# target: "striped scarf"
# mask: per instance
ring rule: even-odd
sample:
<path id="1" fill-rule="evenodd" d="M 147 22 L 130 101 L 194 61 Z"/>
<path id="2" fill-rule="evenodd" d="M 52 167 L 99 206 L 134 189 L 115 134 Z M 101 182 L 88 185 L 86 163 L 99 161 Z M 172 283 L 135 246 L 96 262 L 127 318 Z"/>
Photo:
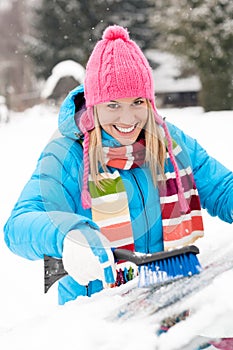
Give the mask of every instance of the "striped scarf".
<path id="1" fill-rule="evenodd" d="M 127 249 L 134 250 L 134 246 L 133 235 L 127 196 L 125 188 L 121 177 L 117 169 L 128 169 L 141 166 L 144 162 L 145 158 L 145 142 L 143 139 L 131 145 L 112 148 L 110 147 L 103 147 L 105 164 L 116 169 L 111 173 L 102 173 L 99 178 L 101 189 L 96 186 L 89 174 L 89 191 L 91 196 L 92 208 L 92 217 L 99 227 L 101 231 L 108 239 L 111 243 L 112 247 L 119 247 Z M 175 173 L 167 151 L 165 166 L 165 181 L 159 174 L 158 179 L 158 187 L 160 199 L 162 218 L 163 236 L 164 250 L 168 250 L 187 245 L 192 243 L 204 234 L 200 202 L 189 161 L 188 155 L 181 148 L 173 139 L 173 152 L 177 162 L 186 200 L 188 204 L 189 208 L 185 214 L 181 214 Z"/>

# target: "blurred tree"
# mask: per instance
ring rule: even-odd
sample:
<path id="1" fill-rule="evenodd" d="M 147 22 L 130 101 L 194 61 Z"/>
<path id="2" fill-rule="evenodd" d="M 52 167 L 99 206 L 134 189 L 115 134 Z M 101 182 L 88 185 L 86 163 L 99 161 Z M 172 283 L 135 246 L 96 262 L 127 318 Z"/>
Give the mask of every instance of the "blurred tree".
<path id="1" fill-rule="evenodd" d="M 23 108 L 24 104 L 27 104 L 32 97 L 27 94 L 28 91 L 33 91 L 33 83 L 34 85 L 33 75 L 31 69 L 31 60 L 23 51 L 23 37 L 28 31 L 28 22 L 29 12 L 28 10 L 26 19 L 24 14 L 25 14 L 28 0 L 9 0 L 0 2 L 0 82 L 0 94 L 6 96 L 8 106 L 13 109 L 18 108 Z"/>
<path id="2" fill-rule="evenodd" d="M 201 79 L 202 89 L 200 96 L 200 102 L 206 111 L 215 110 L 233 109 L 233 2 L 226 0 L 164 0 L 164 4 L 161 17 L 154 17 L 154 22 L 162 26 L 162 38 L 163 46 L 166 50 L 170 50 L 177 55 L 182 55 L 186 57 Z"/>
<path id="3" fill-rule="evenodd" d="M 118 24 L 127 27 L 130 32 L 132 32 L 131 37 L 136 40 L 143 50 L 155 44 L 155 40 L 158 35 L 153 28 L 150 18 L 152 12 L 155 7 L 155 2 L 152 0 L 116 0 L 98 0 L 93 2 L 92 0 L 71 0 L 67 2 L 66 0 L 42 0 L 40 5 L 35 10 L 35 15 L 32 23 L 33 29 L 33 36 L 27 37 L 28 53 L 33 59 L 36 64 L 35 67 L 37 76 L 47 78 L 50 74 L 53 67 L 59 62 L 68 59 L 72 59 L 80 63 L 85 66 L 89 55 L 96 41 L 100 39 L 103 31 L 106 26 L 110 24 Z"/>

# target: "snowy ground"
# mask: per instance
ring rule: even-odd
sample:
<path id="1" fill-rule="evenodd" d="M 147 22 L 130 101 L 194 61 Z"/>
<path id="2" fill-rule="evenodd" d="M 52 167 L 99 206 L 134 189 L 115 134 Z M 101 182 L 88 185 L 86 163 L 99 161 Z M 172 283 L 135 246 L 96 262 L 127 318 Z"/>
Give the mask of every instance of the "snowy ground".
<path id="1" fill-rule="evenodd" d="M 129 320 L 123 323 L 112 322 L 107 318 L 119 305 L 124 303 L 127 297 L 122 298 L 115 289 L 102 292 L 90 298 L 83 297 L 62 307 L 57 306 L 56 286 L 52 287 L 48 294 L 43 295 L 43 261 L 32 262 L 13 255 L 6 247 L 1 233 L 0 240 L 1 277 L 0 304 L 0 348 L 6 350 L 68 349 L 103 350 L 125 349 L 130 350 L 144 349 L 151 350 L 167 350 L 180 349 L 183 342 L 191 336 L 193 332 L 204 333 L 206 328 L 212 326 L 212 336 L 220 336 L 219 332 L 225 332 L 225 336 L 233 336 L 233 319 L 232 284 L 233 272 L 229 272 L 213 281 L 211 286 L 190 301 L 190 305 L 198 310 L 187 322 L 181 323 L 175 327 L 163 337 L 157 338 L 155 334 L 157 325 L 142 317 Z M 0 230 L 1 230 L 23 186 L 34 169 L 39 154 L 56 130 L 57 124 L 57 112 L 53 107 L 37 106 L 22 113 L 12 113 L 10 123 L 0 125 L 0 160 L 1 164 L 0 183 Z M 190 135 L 198 139 L 211 155 L 218 159 L 229 168 L 232 168 L 232 145 L 233 111 L 204 113 L 201 108 L 186 108 L 184 109 L 171 109 L 160 111 L 167 119 L 179 126 Z M 201 251 L 200 261 L 205 263 L 223 255 L 228 251 L 233 252 L 232 226 L 210 216 L 204 211 L 204 219 L 206 236 L 197 243 Z"/>

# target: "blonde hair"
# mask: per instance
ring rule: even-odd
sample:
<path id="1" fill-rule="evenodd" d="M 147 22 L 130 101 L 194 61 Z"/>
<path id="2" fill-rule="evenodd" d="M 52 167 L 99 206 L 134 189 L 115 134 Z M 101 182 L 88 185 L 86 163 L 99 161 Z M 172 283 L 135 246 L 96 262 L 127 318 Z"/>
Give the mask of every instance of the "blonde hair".
<path id="1" fill-rule="evenodd" d="M 144 129 L 145 134 L 146 152 L 145 159 L 145 163 L 150 169 L 154 185 L 157 186 L 157 178 L 158 174 L 162 175 L 162 178 L 164 178 L 164 163 L 165 159 L 166 151 L 164 140 L 161 129 L 155 121 L 154 114 L 149 100 L 146 100 L 147 104 L 148 116 L 147 122 Z M 101 189 L 101 183 L 100 185 L 101 175 L 99 171 L 100 166 L 104 172 L 107 173 L 107 168 L 104 162 L 104 158 L 102 146 L 101 127 L 98 117 L 97 110 L 94 106 L 94 118 L 95 128 L 90 132 L 89 153 L 90 174 L 97 187 Z"/>

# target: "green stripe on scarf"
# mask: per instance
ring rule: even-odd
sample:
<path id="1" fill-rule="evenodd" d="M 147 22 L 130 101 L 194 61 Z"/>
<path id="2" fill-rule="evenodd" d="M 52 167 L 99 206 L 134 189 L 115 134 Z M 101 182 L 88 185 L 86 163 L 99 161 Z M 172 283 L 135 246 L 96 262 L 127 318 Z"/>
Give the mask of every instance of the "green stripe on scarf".
<path id="1" fill-rule="evenodd" d="M 125 192 L 125 188 L 122 180 L 120 176 L 115 179 L 106 178 L 102 180 L 100 180 L 100 184 L 102 189 L 98 188 L 95 184 L 94 181 L 89 181 L 89 190 L 92 198 L 96 198 L 104 196 L 111 194 L 117 194 L 115 193 Z"/>

